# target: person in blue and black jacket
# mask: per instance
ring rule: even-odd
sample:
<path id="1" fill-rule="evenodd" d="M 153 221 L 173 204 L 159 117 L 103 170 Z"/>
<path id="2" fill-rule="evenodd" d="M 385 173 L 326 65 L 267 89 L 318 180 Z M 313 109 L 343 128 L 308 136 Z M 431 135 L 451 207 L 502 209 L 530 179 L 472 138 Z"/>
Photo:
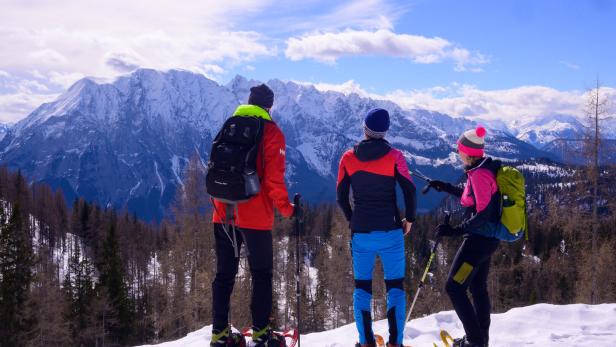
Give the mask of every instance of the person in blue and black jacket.
<path id="1" fill-rule="evenodd" d="M 371 315 L 372 275 L 375 259 L 378 254 L 383 265 L 387 294 L 387 315 L 389 326 L 389 338 L 388 347 L 401 346 L 405 321 L 406 297 L 403 285 L 405 270 L 404 236 L 410 232 L 416 213 L 416 190 L 403 155 L 400 151 L 392 147 L 384 138 L 390 124 L 389 113 L 383 109 L 374 109 L 367 114 L 364 124 L 365 139 L 344 153 L 340 161 L 337 183 L 337 201 L 350 225 L 352 233 L 352 253 L 355 284 L 354 297 L 354 312 L 361 346 L 375 346 Z M 405 218 L 400 218 L 396 201 L 396 182 L 401 187 L 405 202 Z M 350 187 L 353 191 L 354 209 L 352 209 L 349 199 Z"/>

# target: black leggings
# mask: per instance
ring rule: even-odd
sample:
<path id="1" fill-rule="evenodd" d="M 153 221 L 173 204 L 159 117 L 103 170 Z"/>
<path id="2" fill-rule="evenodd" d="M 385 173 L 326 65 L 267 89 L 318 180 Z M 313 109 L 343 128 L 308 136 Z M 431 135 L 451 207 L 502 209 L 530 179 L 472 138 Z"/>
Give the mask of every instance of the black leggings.
<path id="1" fill-rule="evenodd" d="M 472 343 L 480 344 L 488 342 L 490 321 L 491 306 L 487 288 L 487 282 L 491 257 L 499 245 L 499 239 L 485 237 L 468 233 L 464 239 L 454 259 L 450 270 L 445 288 L 456 312 L 463 325 L 467 337 Z M 467 289 L 470 289 L 473 301 L 473 305 L 467 295 Z"/>
<path id="2" fill-rule="evenodd" d="M 273 264 L 272 235 L 271 231 L 244 229 L 235 228 L 238 249 L 241 248 L 242 243 L 246 243 L 248 258 L 252 280 L 251 312 L 254 326 L 259 329 L 265 328 L 269 324 L 272 307 L 272 270 Z M 215 238 L 215 245 L 217 260 L 217 272 L 212 285 L 213 331 L 221 331 L 229 325 L 228 316 L 230 300 L 239 266 L 239 258 L 235 257 L 235 253 L 231 241 L 225 232 L 221 224 L 215 224 L 214 228 Z M 226 225 L 230 237 L 233 238 L 231 227 Z"/>

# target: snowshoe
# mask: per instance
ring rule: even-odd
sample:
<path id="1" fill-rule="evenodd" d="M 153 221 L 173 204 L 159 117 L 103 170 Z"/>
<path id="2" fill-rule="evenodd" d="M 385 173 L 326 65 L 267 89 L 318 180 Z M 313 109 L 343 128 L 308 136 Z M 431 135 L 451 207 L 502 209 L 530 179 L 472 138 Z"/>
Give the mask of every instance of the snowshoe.
<path id="1" fill-rule="evenodd" d="M 212 337 L 210 344 L 211 347 L 246 347 L 246 342 L 245 338 L 242 334 L 235 332 L 231 331 L 230 327 L 226 327 L 222 332 L 217 333 L 213 332 Z"/>
<path id="2" fill-rule="evenodd" d="M 294 347 L 297 343 L 299 337 L 296 329 L 288 330 L 284 332 L 276 331 L 272 330 L 270 326 L 258 331 L 255 329 L 244 329 L 241 334 L 246 337 L 252 337 L 251 341 L 249 341 L 247 346 L 252 347 L 287 347 L 287 338 L 291 339 L 291 343 L 288 347 Z"/>
<path id="3" fill-rule="evenodd" d="M 267 343 L 263 346 L 270 347 L 286 347 L 286 340 L 285 336 L 279 333 L 272 331 L 269 336 Z"/>

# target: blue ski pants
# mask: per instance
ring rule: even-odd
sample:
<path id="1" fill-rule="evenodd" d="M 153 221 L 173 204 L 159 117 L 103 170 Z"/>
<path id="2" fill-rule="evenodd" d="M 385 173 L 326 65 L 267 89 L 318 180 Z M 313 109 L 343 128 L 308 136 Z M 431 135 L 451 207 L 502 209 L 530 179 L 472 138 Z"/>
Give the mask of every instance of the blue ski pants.
<path id="1" fill-rule="evenodd" d="M 372 294 L 372 277 L 376 256 L 380 258 L 383 265 L 385 281 L 387 292 L 387 316 L 389 327 L 389 344 L 402 344 L 405 319 L 406 301 L 406 296 L 403 285 L 405 273 L 405 262 L 404 237 L 401 229 L 387 231 L 374 231 L 367 233 L 354 233 L 351 241 L 355 284 L 354 297 L 354 314 L 361 344 L 374 343 L 374 335 L 372 329 L 371 304 Z"/>

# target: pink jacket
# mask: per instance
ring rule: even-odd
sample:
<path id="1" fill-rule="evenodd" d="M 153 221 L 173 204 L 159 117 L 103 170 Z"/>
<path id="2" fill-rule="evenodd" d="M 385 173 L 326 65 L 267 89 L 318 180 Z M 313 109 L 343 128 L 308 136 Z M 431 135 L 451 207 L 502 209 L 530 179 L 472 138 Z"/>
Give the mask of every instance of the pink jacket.
<path id="1" fill-rule="evenodd" d="M 496 182 L 495 175 L 490 169 L 483 167 L 481 163 L 480 165 L 467 171 L 467 181 L 460 201 L 461 201 L 462 206 L 469 207 L 476 205 L 476 212 L 479 213 L 485 210 L 488 206 L 494 194 L 499 190 Z"/>
<path id="2" fill-rule="evenodd" d="M 460 226 L 465 233 L 473 233 L 491 237 L 494 235 L 494 226 L 498 223 L 500 216 L 500 196 L 496 180 L 496 173 L 501 165 L 500 161 L 495 161 L 487 157 L 470 169 L 466 169 L 467 181 L 460 199 L 461 205 L 465 207 L 464 219 Z"/>

